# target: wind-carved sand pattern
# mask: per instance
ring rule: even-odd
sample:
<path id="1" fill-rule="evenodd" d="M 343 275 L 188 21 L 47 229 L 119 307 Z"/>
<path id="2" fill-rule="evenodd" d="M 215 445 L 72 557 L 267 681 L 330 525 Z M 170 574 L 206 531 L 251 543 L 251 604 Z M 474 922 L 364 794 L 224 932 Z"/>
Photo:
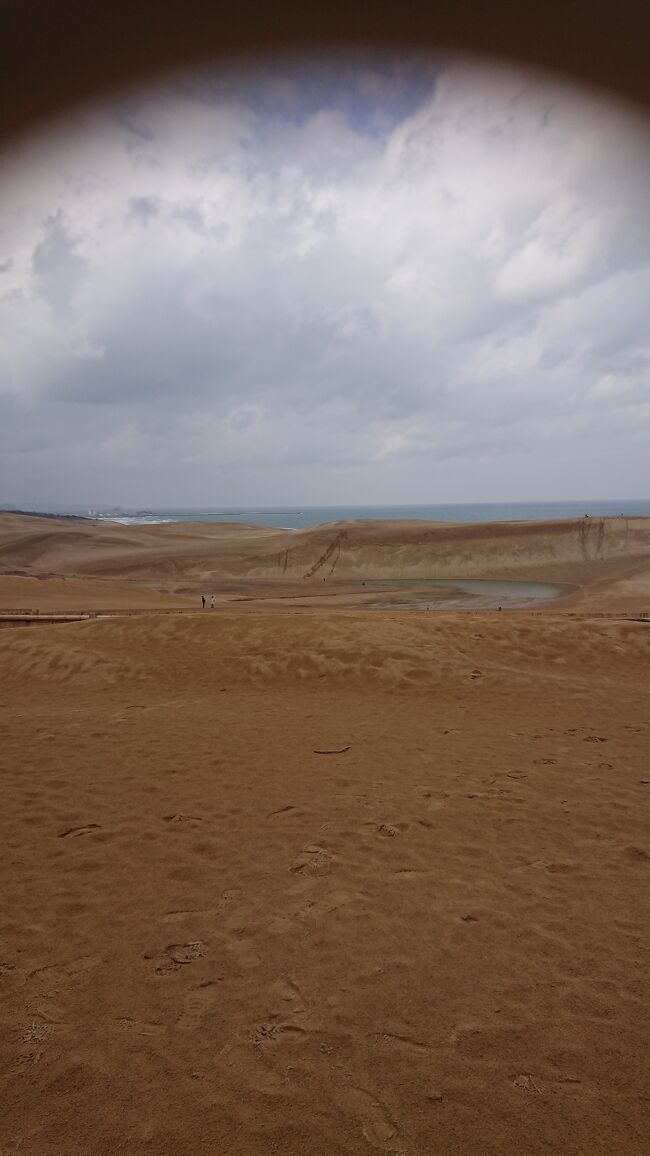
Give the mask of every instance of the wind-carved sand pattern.
<path id="1" fill-rule="evenodd" d="M 571 525 L 520 528 L 346 527 L 348 538 L 333 549 L 339 526 L 292 534 L 238 527 L 133 527 L 69 526 L 7 527 L 0 514 L 0 556 L 25 577 L 0 575 L 0 585 L 19 607 L 19 584 L 81 611 L 97 591 L 154 613 L 5 631 L 0 649 L 2 915 L 1 922 L 0 1150 L 30 1156 L 94 1156 L 96 1152 L 228 1153 L 232 1156 L 388 1153 L 416 1156 L 491 1153 L 501 1156 L 646 1155 L 650 1079 L 644 1057 L 650 1032 L 646 985 L 649 874 L 647 710 L 648 624 L 587 616 L 624 606 L 632 570 L 636 599 L 650 570 L 650 532 L 631 520 L 628 538 L 609 520 L 598 553 L 598 530 Z M 337 589 L 369 567 L 379 579 L 389 563 L 406 579 L 431 572 L 432 557 L 444 573 L 475 572 L 583 584 L 571 603 L 544 612 L 404 612 L 339 606 Z M 221 596 L 217 610 L 201 613 L 197 593 L 209 582 Z"/>

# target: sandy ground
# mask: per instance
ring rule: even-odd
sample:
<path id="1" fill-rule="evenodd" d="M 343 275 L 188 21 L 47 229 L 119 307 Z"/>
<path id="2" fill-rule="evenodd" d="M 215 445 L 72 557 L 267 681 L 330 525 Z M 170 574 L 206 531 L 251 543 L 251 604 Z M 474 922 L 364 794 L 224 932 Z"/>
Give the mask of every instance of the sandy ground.
<path id="1" fill-rule="evenodd" d="M 123 617 L 1 631 L 0 638 L 0 748 L 2 752 L 0 978 L 2 1003 L 0 1153 L 35 1156 L 117 1154 L 338 1156 L 367 1153 L 646 1156 L 650 1121 L 648 962 L 650 900 L 648 667 L 650 623 L 571 617 L 567 611 L 449 614 L 221 602 L 214 612 Z M 643 560 L 620 558 L 620 577 L 593 576 L 579 597 L 613 607 L 644 598 Z M 61 549 L 63 575 L 39 578 L 39 590 L 73 581 L 78 598 L 99 582 L 129 584 L 123 576 L 76 578 Z"/>

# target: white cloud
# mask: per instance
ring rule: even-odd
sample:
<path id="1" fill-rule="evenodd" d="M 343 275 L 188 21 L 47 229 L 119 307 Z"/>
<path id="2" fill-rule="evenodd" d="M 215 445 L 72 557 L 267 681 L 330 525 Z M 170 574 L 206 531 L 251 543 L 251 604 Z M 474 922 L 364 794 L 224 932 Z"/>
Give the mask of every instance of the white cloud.
<path id="1" fill-rule="evenodd" d="M 564 496 L 577 475 L 582 493 L 643 493 L 648 484 L 642 436 L 650 392 L 647 302 L 650 298 L 650 132 L 621 111 L 528 76 L 446 64 L 347 61 L 338 69 L 287 66 L 257 74 L 175 80 L 163 89 L 82 114 L 4 158 L 0 194 L 0 399 L 2 500 L 161 502 L 285 502 L 304 492 L 304 501 L 464 499 L 517 496 Z M 561 443 L 574 464 L 554 468 Z"/>

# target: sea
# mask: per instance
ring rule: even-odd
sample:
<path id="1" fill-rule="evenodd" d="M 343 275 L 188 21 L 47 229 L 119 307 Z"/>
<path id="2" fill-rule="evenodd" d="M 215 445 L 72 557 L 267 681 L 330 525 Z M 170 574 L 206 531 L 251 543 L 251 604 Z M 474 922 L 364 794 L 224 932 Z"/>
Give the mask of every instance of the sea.
<path id="1" fill-rule="evenodd" d="M 93 517 L 126 525 L 202 521 L 215 521 L 236 524 L 253 524 L 290 530 L 296 530 L 325 523 L 353 520 L 396 520 L 408 519 L 429 520 L 453 523 L 472 523 L 584 518 L 582 517 L 650 516 L 650 499 L 617 499 L 537 502 L 483 503 L 439 503 L 400 505 L 345 505 L 268 507 L 264 506 L 229 506 L 173 508 L 163 507 L 138 508 L 63 506 L 38 506 L 38 512 Z"/>

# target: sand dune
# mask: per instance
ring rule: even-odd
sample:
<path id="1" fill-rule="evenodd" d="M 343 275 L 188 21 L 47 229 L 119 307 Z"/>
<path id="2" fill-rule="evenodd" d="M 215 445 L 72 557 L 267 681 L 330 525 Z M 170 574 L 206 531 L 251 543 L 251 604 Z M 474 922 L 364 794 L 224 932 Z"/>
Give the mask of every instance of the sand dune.
<path id="1" fill-rule="evenodd" d="M 105 523 L 77 523 L 0 514 L 0 607 L 23 595 L 16 580 L 39 577 L 42 609 L 73 605 L 59 586 L 48 603 L 46 581 L 64 577 L 128 583 L 132 589 L 155 589 L 158 595 L 190 596 L 217 587 L 224 594 L 245 592 L 247 584 L 258 595 L 323 593 L 323 584 L 377 578 L 489 578 L 544 580 L 574 584 L 583 588 L 578 593 L 598 595 L 589 606 L 610 605 L 609 585 L 622 581 L 620 596 L 626 606 L 650 595 L 650 518 L 610 518 L 563 521 L 456 525 L 412 521 L 335 523 L 294 532 L 212 523 L 124 526 Z M 107 587 L 89 592 L 92 607 L 101 606 Z M 84 594 L 80 587 L 71 594 Z"/>
<path id="2" fill-rule="evenodd" d="M 509 573 L 538 577 L 536 558 L 559 580 L 580 574 L 583 617 L 571 617 L 573 602 L 542 613 L 425 613 L 347 608 L 326 598 L 326 609 L 293 605 L 278 595 L 304 588 L 288 570 L 317 562 L 341 528 L 303 532 L 284 579 L 251 577 L 274 557 L 274 531 L 158 527 L 32 526 L 3 517 L 1 592 L 39 589 L 43 600 L 110 598 L 157 612 L 0 632 L 0 748 L 2 761 L 0 983 L 3 1012 L 0 1153 L 35 1156 L 156 1156 L 369 1155 L 646 1156 L 650 1121 L 647 979 L 650 869 L 647 674 L 650 663 L 650 623 L 586 617 L 600 603 L 617 609 L 646 597 L 647 522 L 624 529 L 607 522 L 592 557 L 577 525 L 502 532 L 502 556 Z M 347 526 L 337 568 L 371 564 L 373 535 L 378 541 L 377 568 L 388 567 L 391 540 L 405 569 L 425 563 L 434 542 L 451 565 L 496 567 L 498 530 L 401 526 Z M 207 563 L 224 576 L 217 610 L 202 612 L 171 591 Z M 227 584 L 255 589 L 270 601 L 224 602 Z M 178 578 L 163 586 L 176 552 Z"/>
<path id="3" fill-rule="evenodd" d="M 545 618 L 543 624 L 524 614 L 504 625 L 495 615 L 476 614 L 464 626 L 455 614 L 405 616 L 381 610 L 371 617 L 355 610 L 294 612 L 279 616 L 255 609 L 244 615 L 230 607 L 213 616 L 197 614 L 182 618 L 164 616 L 93 620 L 60 628 L 56 626 L 13 632 L 0 651 L 0 676 L 16 688 L 39 682 L 73 684 L 88 689 L 120 681 L 126 691 L 128 681 L 154 683 L 160 688 L 183 687 L 183 693 L 205 690 L 223 681 L 235 686 L 274 687 L 335 686 L 397 690 L 420 689 L 431 692 L 473 662 L 510 677 L 561 680 L 569 676 L 577 683 L 583 670 L 588 670 L 587 687 L 598 672 L 607 675 L 617 660 L 624 666 L 630 639 L 639 663 L 650 658 L 650 627 L 622 621 L 571 621 L 561 616 Z"/>

